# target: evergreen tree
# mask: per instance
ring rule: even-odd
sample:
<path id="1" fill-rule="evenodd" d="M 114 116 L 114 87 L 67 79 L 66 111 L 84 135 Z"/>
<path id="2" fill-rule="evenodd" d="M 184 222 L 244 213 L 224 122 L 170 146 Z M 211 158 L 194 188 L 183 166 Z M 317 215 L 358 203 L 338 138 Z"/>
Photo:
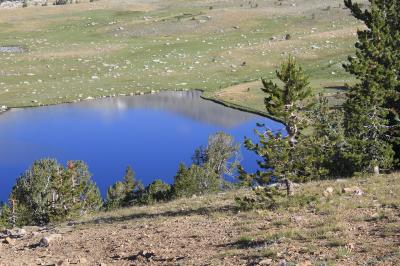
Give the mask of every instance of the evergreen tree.
<path id="1" fill-rule="evenodd" d="M 244 140 L 246 148 L 254 152 L 263 158 L 257 162 L 260 168 L 255 174 L 249 175 L 239 166 L 240 178 L 248 183 L 255 182 L 262 185 L 274 182 L 285 182 L 288 196 L 293 193 L 291 185 L 291 180 L 304 181 L 308 178 L 309 170 L 313 168 L 308 166 L 313 160 L 307 155 L 302 147 L 306 144 L 304 136 L 299 135 L 299 131 L 307 125 L 306 120 L 305 111 L 310 109 L 312 105 L 307 101 L 311 94 L 311 90 L 309 86 L 308 80 L 300 66 L 299 67 L 292 57 L 289 57 L 287 61 L 282 64 L 280 71 L 277 71 L 277 76 L 284 84 L 282 88 L 271 81 L 262 80 L 264 86 L 263 90 L 266 94 L 265 101 L 266 108 L 270 114 L 281 119 L 285 126 L 287 135 L 267 129 L 263 132 L 256 131 L 259 138 L 259 142 L 255 144 L 249 139 Z"/>
<path id="2" fill-rule="evenodd" d="M 137 200 L 138 195 L 144 191 L 144 187 L 140 182 L 135 179 L 135 173 L 129 165 L 126 169 L 123 181 L 119 181 L 114 184 L 108 188 L 107 193 L 105 204 L 105 209 L 112 209 L 129 206 L 134 204 Z"/>
<path id="3" fill-rule="evenodd" d="M 195 195 L 201 195 L 218 191 L 221 185 L 221 180 L 219 176 L 209 168 L 193 164 L 193 165 L 188 168 L 186 168 L 184 164 L 180 163 L 178 171 L 174 178 L 173 191 L 173 195 L 176 197 L 189 197 Z"/>
<path id="4" fill-rule="evenodd" d="M 354 17 L 366 24 L 366 29 L 358 31 L 358 40 L 356 44 L 356 57 L 349 57 L 349 63 L 344 65 L 345 69 L 359 79 L 359 83 L 351 87 L 348 94 L 349 98 L 345 105 L 346 134 L 353 149 L 348 154 L 360 171 L 373 171 L 378 174 L 381 168 L 390 168 L 393 155 L 392 144 L 395 148 L 397 158 L 400 158 L 400 139 L 399 122 L 400 100 L 399 96 L 400 90 L 400 0 L 370 0 L 370 7 L 366 10 L 361 10 L 360 5 L 350 0 L 345 0 L 345 4 L 350 10 Z"/>
<path id="5" fill-rule="evenodd" d="M 126 198 L 126 188 L 124 183 L 120 181 L 119 181 L 114 184 L 108 188 L 106 198 L 105 204 L 104 205 L 106 209 L 110 210 L 118 208 L 123 206 Z"/>
<path id="6" fill-rule="evenodd" d="M 34 162 L 31 168 L 18 178 L 10 197 L 10 207 L 12 210 L 13 224 L 45 224 L 51 222 L 63 220 L 76 215 L 81 215 L 90 211 L 94 211 L 99 209 L 102 203 L 99 191 L 97 187 L 91 179 L 91 175 L 85 163 L 81 161 L 72 161 L 68 163 L 68 168 L 63 167 L 55 159 L 43 159 Z"/>
<path id="7" fill-rule="evenodd" d="M 171 186 L 168 184 L 159 179 L 157 179 L 150 184 L 144 189 L 136 192 L 136 196 L 135 203 L 141 205 L 147 205 L 169 200 L 171 197 Z"/>
<path id="8" fill-rule="evenodd" d="M 135 199 L 135 194 L 137 194 L 137 191 L 141 191 L 145 189 L 144 188 L 141 182 L 136 180 L 135 178 L 135 174 L 131 167 L 129 166 L 128 166 L 124 177 L 125 195 L 125 197 L 122 203 L 122 205 L 127 206 L 132 204 L 132 201 L 136 200 Z"/>
<path id="9" fill-rule="evenodd" d="M 212 172 L 217 175 L 222 179 L 224 178 L 224 175 L 233 175 L 233 172 L 237 165 L 239 160 L 240 155 L 239 153 L 240 149 L 240 145 L 235 142 L 233 137 L 223 132 L 217 132 L 209 137 L 207 146 L 206 148 L 200 147 L 196 149 L 194 154 L 192 157 L 193 164 L 200 166 L 203 166 L 208 169 L 208 171 Z"/>
<path id="10" fill-rule="evenodd" d="M 132 192 L 135 188 L 137 184 L 136 183 L 135 178 L 135 174 L 130 166 L 129 165 L 126 169 L 125 175 L 124 177 L 125 189 L 125 193 L 128 194 Z"/>
<path id="11" fill-rule="evenodd" d="M 8 205 L 2 202 L 0 202 L 0 230 L 5 228 L 9 226 L 11 221 L 10 222 L 11 213 L 10 209 Z"/>
<path id="12" fill-rule="evenodd" d="M 310 109 L 311 105 L 306 101 L 312 94 L 307 77 L 300 66 L 299 67 L 293 57 L 289 56 L 288 60 L 281 65 L 281 70 L 276 72 L 277 77 L 284 83 L 283 89 L 271 81 L 261 79 L 264 86 L 263 90 L 267 95 L 264 100 L 266 108 L 269 114 L 282 120 L 285 125 L 289 143 L 291 147 L 295 146 L 297 141 L 296 138 L 300 130 L 305 127 L 304 117 L 301 117 L 305 110 Z"/>
<path id="13" fill-rule="evenodd" d="M 341 177 L 348 177 L 353 175 L 355 169 L 351 161 L 346 158 L 346 152 L 348 148 L 348 144 L 344 134 L 343 117 L 343 109 L 329 106 L 328 99 L 322 96 L 322 93 L 318 99 L 317 103 L 312 110 L 309 115 L 312 122 L 312 132 L 309 136 L 309 145 L 314 153 L 314 157 L 315 169 L 319 169 L 320 179 L 324 178 Z"/>

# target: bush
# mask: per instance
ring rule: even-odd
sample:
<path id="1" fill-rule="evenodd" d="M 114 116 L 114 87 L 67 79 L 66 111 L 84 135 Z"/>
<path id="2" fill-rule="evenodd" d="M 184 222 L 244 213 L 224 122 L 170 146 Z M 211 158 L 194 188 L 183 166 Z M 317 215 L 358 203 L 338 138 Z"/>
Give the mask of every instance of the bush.
<path id="1" fill-rule="evenodd" d="M 287 198 L 286 193 L 282 192 L 283 188 L 278 186 L 262 187 L 260 186 L 253 188 L 254 194 L 250 196 L 240 197 L 235 198 L 236 203 L 239 210 L 245 210 L 262 209 L 275 210 L 279 208 L 282 209 L 287 209 L 291 207 L 302 207 L 310 205 L 315 205 L 318 201 L 318 195 L 297 194 Z"/>
<path id="2" fill-rule="evenodd" d="M 184 164 L 180 164 L 178 171 L 174 179 L 173 194 L 176 197 L 189 197 L 195 195 L 200 195 L 218 191 L 222 188 L 222 186 L 228 187 L 224 177 L 228 175 L 232 175 L 238 164 L 240 154 L 239 153 L 240 146 L 234 142 L 233 137 L 222 132 L 219 132 L 209 137 L 207 147 L 200 147 L 196 149 L 194 154 L 192 157 L 193 164 L 187 169 Z"/>
<path id="3" fill-rule="evenodd" d="M 118 181 L 113 185 L 108 188 L 106 201 L 104 205 L 105 208 L 109 210 L 118 208 L 124 205 L 125 200 L 126 202 L 125 184 L 122 182 Z"/>
<path id="4" fill-rule="evenodd" d="M 136 200 L 138 192 L 143 190 L 143 186 L 140 182 L 135 179 L 135 173 L 129 165 L 125 171 L 124 181 L 119 181 L 114 184 L 108 188 L 107 193 L 107 197 L 104 205 L 105 209 L 109 210 L 132 205 Z"/>
<path id="5" fill-rule="evenodd" d="M 148 205 L 169 200 L 171 197 L 171 186 L 168 184 L 159 179 L 157 179 L 148 186 L 143 190 L 137 192 L 136 203 L 142 205 Z"/>
<path id="6" fill-rule="evenodd" d="M 201 195 L 209 193 L 218 191 L 220 188 L 221 180 L 218 175 L 206 168 L 197 165 L 193 165 L 187 169 L 184 164 L 180 164 L 177 174 L 174 179 L 173 191 L 174 197 L 189 197 L 195 195 Z"/>
<path id="7" fill-rule="evenodd" d="M 1 230 L 9 226 L 10 222 L 10 211 L 9 207 L 5 204 L 4 203 L 0 203 L 0 230 Z"/>
<path id="8" fill-rule="evenodd" d="M 80 215 L 97 210 L 101 207 L 102 203 L 101 197 L 97 186 L 91 179 L 91 175 L 86 164 L 82 161 L 68 161 L 68 167 L 64 167 L 53 159 L 43 159 L 34 162 L 30 169 L 28 170 L 18 178 L 16 184 L 13 188 L 10 198 L 11 206 L 13 210 L 13 222 L 18 225 L 35 224 L 41 225 L 51 222 L 61 221 L 74 216 Z"/>
<path id="9" fill-rule="evenodd" d="M 68 4 L 68 0 L 56 0 L 54 3 L 54 5 L 64 5 Z"/>

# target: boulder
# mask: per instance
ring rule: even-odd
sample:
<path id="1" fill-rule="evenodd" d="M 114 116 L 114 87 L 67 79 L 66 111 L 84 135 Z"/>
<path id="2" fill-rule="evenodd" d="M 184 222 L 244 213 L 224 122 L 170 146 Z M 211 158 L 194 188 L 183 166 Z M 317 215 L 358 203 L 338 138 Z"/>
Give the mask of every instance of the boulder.
<path id="1" fill-rule="evenodd" d="M 348 194 L 352 194 L 358 196 L 360 196 L 364 194 L 364 193 L 358 186 L 354 186 L 352 187 L 347 187 L 343 188 L 342 192 Z"/>
<path id="2" fill-rule="evenodd" d="M 331 187 L 327 187 L 324 191 L 323 193 L 324 197 L 329 197 L 333 195 L 334 189 Z"/>
<path id="3" fill-rule="evenodd" d="M 51 244 L 50 243 L 57 239 L 61 238 L 61 235 L 59 234 L 52 234 L 46 237 L 43 237 L 40 241 L 38 245 L 42 247 L 47 247 Z"/>
<path id="4" fill-rule="evenodd" d="M 272 265 L 273 260 L 269 258 L 265 259 L 264 259 L 259 262 L 258 265 Z"/>
<path id="5" fill-rule="evenodd" d="M 9 237 L 6 237 L 3 241 L 3 243 L 11 245 L 14 245 L 15 244 L 15 240 Z"/>

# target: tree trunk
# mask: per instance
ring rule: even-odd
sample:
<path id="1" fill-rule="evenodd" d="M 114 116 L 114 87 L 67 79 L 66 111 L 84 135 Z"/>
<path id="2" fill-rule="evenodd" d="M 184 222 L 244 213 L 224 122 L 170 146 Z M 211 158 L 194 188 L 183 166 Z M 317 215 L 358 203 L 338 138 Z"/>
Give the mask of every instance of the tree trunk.
<path id="1" fill-rule="evenodd" d="M 377 165 L 376 164 L 373 168 L 374 175 L 379 175 L 380 173 L 380 167 Z"/>
<path id="2" fill-rule="evenodd" d="M 294 147 L 296 144 L 296 138 L 297 132 L 298 130 L 296 125 L 288 125 L 287 124 L 286 129 L 288 136 L 288 141 L 291 147 Z"/>
<path id="3" fill-rule="evenodd" d="M 282 181 L 285 185 L 286 186 L 287 196 L 293 196 L 294 194 L 293 182 L 286 178 L 287 179 L 282 180 Z"/>

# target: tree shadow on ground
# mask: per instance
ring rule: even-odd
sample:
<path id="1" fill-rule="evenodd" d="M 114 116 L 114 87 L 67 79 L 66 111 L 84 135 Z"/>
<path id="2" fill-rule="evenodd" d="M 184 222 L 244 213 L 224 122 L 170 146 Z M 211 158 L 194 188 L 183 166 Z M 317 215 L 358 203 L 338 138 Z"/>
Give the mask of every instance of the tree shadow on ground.
<path id="1" fill-rule="evenodd" d="M 161 212 L 153 213 L 143 212 L 126 215 L 116 216 L 102 217 L 80 223 L 83 224 L 93 224 L 108 223 L 121 222 L 142 219 L 149 219 L 163 217 L 178 217 L 194 215 L 206 215 L 204 216 L 210 215 L 214 213 L 235 213 L 237 210 L 236 206 L 230 205 L 224 205 L 226 206 L 214 207 L 207 207 L 193 208 L 181 210 L 177 210 Z"/>
<path id="2" fill-rule="evenodd" d="M 232 247 L 241 249 L 256 248 L 263 248 L 273 244 L 273 241 L 269 240 L 240 240 L 236 241 L 224 244 L 218 245 L 218 247 Z"/>
<path id="3" fill-rule="evenodd" d="M 346 86 L 325 86 L 324 89 L 333 89 L 339 91 L 347 91 L 348 89 L 348 87 Z"/>

